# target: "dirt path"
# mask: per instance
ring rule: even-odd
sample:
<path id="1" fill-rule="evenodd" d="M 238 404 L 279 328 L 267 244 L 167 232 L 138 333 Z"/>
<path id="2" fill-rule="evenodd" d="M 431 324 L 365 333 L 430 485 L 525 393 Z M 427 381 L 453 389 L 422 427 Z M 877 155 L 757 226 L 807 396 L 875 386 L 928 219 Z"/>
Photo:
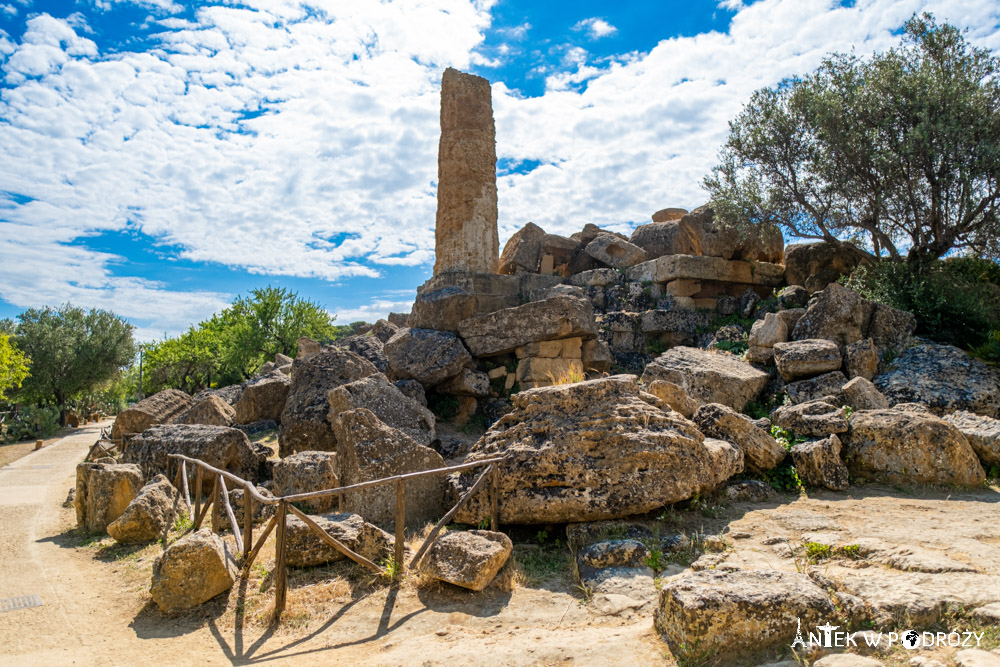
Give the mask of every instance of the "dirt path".
<path id="1" fill-rule="evenodd" d="M 520 588 L 508 593 L 472 596 L 441 590 L 381 588 L 368 597 L 324 607 L 324 617 L 294 622 L 296 602 L 313 594 L 309 589 L 290 590 L 286 626 L 280 629 L 247 628 L 223 621 L 222 604 L 207 604 L 203 615 L 172 620 L 147 602 L 148 578 L 127 591 L 118 564 L 99 561 L 71 532 L 75 522 L 74 510 L 61 506 L 75 479 L 75 467 L 96 439 L 103 423 L 87 427 L 0 470 L 0 598 L 38 594 L 44 605 L 0 613 L 0 665 L 217 665 L 240 664 L 478 664 L 483 665 L 614 664 L 625 654 L 643 664 L 661 664 L 663 650 L 647 618 L 623 619 L 597 616 L 568 591 Z"/>

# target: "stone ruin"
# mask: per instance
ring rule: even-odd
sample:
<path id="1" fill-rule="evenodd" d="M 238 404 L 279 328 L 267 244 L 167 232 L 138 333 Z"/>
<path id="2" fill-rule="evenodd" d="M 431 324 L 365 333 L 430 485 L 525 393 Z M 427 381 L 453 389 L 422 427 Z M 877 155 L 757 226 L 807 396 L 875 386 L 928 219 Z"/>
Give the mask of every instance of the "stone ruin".
<path id="1" fill-rule="evenodd" d="M 737 501 L 774 496 L 767 483 L 732 478 L 745 471 L 758 477 L 792 462 L 805 483 L 840 493 L 859 480 L 979 487 L 989 466 L 1000 466 L 1000 372 L 952 347 L 913 340 L 914 315 L 876 304 L 833 281 L 871 258 L 856 248 L 804 243 L 786 248 L 776 229 L 760 241 L 747 241 L 716 225 L 711 207 L 662 209 L 628 237 L 590 225 L 565 238 L 529 222 L 498 251 L 495 130 L 488 81 L 448 68 L 442 79 L 436 255 L 433 277 L 419 288 L 410 314 L 396 314 L 329 346 L 302 338 L 295 361 L 281 355 L 246 383 L 189 396 L 167 390 L 118 415 L 113 435 L 130 440 L 123 456 L 79 466 L 76 499 L 79 525 L 135 540 L 164 532 L 171 489 L 166 454 L 184 453 L 253 480 L 263 494 L 288 495 L 494 457 L 505 459 L 497 485 L 501 523 L 566 525 L 580 584 L 592 591 L 599 609 L 637 609 L 654 616 L 657 630 L 675 644 L 707 641 L 739 647 L 757 638 L 761 593 L 791 616 L 829 618 L 830 597 L 805 574 L 755 569 L 714 571 L 727 544 L 722 536 L 705 537 L 701 571 L 672 576 L 657 594 L 649 546 L 659 539 L 637 515 L 711 493 Z M 220 539 L 203 530 L 172 544 L 154 569 L 153 597 L 164 610 L 192 607 L 233 586 Z M 477 591 L 488 585 L 512 553 L 511 540 L 499 532 L 454 530 L 429 553 L 426 575 Z M 327 507 L 309 507 L 318 526 L 370 560 L 392 553 L 393 489 L 373 490 L 332 514 Z M 462 473 L 408 490 L 406 522 L 413 527 L 435 519 L 472 485 L 473 473 Z M 293 519 L 289 519 L 289 566 L 306 568 L 344 557 Z M 461 425 L 477 417 L 489 429 L 472 444 L 442 429 L 441 418 Z M 182 594 L 193 553 L 213 577 L 194 595 Z M 454 519 L 480 525 L 490 514 L 484 497 L 474 497 Z M 745 414 L 748 403 L 784 394 L 788 399 L 758 420 Z M 279 452 L 251 442 L 246 434 L 278 428 Z M 892 611 L 859 591 L 856 605 L 873 619 Z M 759 638 L 762 646 L 787 642 L 785 619 Z M 772 436 L 772 424 L 802 437 L 788 450 Z M 659 541 L 663 553 L 695 546 L 680 535 Z M 1000 600 L 977 583 L 969 605 Z M 738 609 L 716 610 L 701 599 L 733 599 Z M 623 538 L 607 539 L 608 521 L 622 521 Z M 712 615 L 725 616 L 728 626 L 704 631 Z M 747 345 L 743 357 L 724 350 L 734 342 Z M 793 550 L 779 543 L 774 553 L 787 560 Z M 241 516 L 242 489 L 229 494 Z"/>

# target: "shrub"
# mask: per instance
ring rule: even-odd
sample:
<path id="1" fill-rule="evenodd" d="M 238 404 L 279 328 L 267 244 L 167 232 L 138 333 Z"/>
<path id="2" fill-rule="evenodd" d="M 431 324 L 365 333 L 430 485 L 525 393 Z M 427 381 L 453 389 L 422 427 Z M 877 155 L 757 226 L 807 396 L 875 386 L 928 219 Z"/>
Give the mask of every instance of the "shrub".
<path id="1" fill-rule="evenodd" d="M 873 301 L 912 312 L 916 316 L 917 328 L 916 333 L 936 341 L 953 344 L 968 349 L 985 343 L 989 332 L 1000 327 L 1000 287 L 996 280 L 1000 275 L 1000 267 L 989 261 L 972 258 L 956 258 L 937 261 L 922 267 L 900 262 L 882 262 L 860 267 L 846 280 L 847 285 Z"/>

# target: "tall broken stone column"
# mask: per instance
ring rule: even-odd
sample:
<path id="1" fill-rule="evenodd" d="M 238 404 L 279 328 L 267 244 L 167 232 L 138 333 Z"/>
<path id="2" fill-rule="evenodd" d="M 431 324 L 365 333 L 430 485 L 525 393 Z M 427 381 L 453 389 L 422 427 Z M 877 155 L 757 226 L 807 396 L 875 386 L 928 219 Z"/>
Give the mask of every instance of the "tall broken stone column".
<path id="1" fill-rule="evenodd" d="M 449 68 L 443 73 L 441 93 L 441 128 L 437 198 L 435 275 L 450 271 L 478 273 L 497 273 L 499 258 L 495 135 L 490 83 L 486 79 Z"/>

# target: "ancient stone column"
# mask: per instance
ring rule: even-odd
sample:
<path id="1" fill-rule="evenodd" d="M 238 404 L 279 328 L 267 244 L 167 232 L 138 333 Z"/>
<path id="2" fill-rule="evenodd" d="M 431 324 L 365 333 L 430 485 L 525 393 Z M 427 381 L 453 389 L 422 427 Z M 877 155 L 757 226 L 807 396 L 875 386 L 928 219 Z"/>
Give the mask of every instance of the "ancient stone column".
<path id="1" fill-rule="evenodd" d="M 493 120 L 490 83 L 486 79 L 449 68 L 443 73 L 441 93 L 441 128 L 437 198 L 435 275 L 448 271 L 461 271 L 477 273 L 497 273 L 499 250 L 497 215 L 495 128 Z"/>

